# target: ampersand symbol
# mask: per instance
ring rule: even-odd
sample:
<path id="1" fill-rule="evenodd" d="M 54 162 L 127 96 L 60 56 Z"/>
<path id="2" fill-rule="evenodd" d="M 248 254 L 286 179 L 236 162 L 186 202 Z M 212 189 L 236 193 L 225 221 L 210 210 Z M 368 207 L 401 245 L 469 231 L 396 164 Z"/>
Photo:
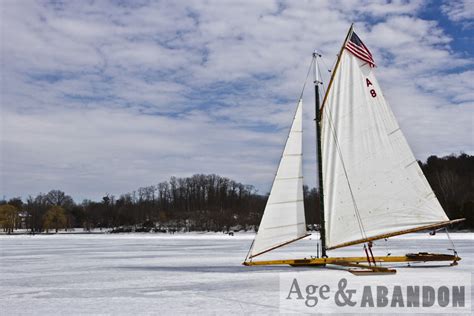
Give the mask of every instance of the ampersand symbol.
<path id="1" fill-rule="evenodd" d="M 338 290 L 335 295 L 335 302 L 337 306 L 346 306 L 344 305 L 354 306 L 357 304 L 351 300 L 352 296 L 356 291 L 357 290 L 349 290 L 345 291 L 345 289 L 347 285 L 347 280 L 343 277 L 338 283 Z"/>

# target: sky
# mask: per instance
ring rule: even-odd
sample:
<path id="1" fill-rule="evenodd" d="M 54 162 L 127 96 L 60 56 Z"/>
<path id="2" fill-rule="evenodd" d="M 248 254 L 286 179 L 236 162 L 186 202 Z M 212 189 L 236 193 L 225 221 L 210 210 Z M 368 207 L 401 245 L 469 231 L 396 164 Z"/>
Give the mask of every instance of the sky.
<path id="1" fill-rule="evenodd" d="M 473 77 L 474 71 L 474 0 L 403 0 L 231 1 L 163 1 L 129 0 L 69 1 L 1 0 L 0 198 L 24 197 L 55 189 L 63 190 L 77 201 L 87 198 L 97 200 L 106 194 L 118 195 L 167 180 L 172 176 L 184 177 L 199 173 L 215 173 L 256 187 L 262 195 L 269 191 L 314 50 L 323 53 L 320 65 L 326 85 L 338 51 L 351 23 L 362 40 L 371 51 L 377 64 L 376 74 L 384 93 L 417 159 L 424 160 L 431 155 L 474 153 L 473 129 L 474 107 Z M 316 182 L 314 99 L 310 78 L 304 97 L 304 166 L 305 183 L 313 187 Z"/>

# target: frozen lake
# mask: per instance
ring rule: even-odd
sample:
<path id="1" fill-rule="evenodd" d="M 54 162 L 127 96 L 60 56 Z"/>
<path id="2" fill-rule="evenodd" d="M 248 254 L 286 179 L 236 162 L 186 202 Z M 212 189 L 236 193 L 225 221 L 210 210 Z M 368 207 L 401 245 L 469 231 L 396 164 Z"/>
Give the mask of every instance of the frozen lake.
<path id="1" fill-rule="evenodd" d="M 160 234 L 47 235 L 33 236 L 0 236 L 0 306 L 1 314 L 117 314 L 169 314 L 236 313 L 275 314 L 279 312 L 279 278 L 281 274 L 304 270 L 317 274 L 333 274 L 343 276 L 350 274 L 337 268 L 294 268 L 287 266 L 263 267 L 246 267 L 241 265 L 253 238 L 253 234 L 238 234 L 231 236 L 220 234 L 205 234 L 189 233 L 172 235 Z M 423 251 L 450 253 L 451 245 L 443 232 L 431 237 L 425 233 L 394 238 L 376 243 L 374 255 L 399 254 Z M 456 273 L 474 272 L 474 258 L 473 233 L 450 233 L 462 261 L 455 267 L 442 266 L 428 267 L 421 270 L 442 277 L 443 272 L 448 271 Z M 317 235 L 280 250 L 268 258 L 300 258 L 315 254 Z M 342 255 L 350 256 L 363 254 L 360 245 L 331 252 L 331 256 Z M 420 270 L 417 265 L 411 268 L 397 264 L 398 274 L 411 274 L 415 277 Z M 376 278 L 391 278 L 388 274 Z"/>

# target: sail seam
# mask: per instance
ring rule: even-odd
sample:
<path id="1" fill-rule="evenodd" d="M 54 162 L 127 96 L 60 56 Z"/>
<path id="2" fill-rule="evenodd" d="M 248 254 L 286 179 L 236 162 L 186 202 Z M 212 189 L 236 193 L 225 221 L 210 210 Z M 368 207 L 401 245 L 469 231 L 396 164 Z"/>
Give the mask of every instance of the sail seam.
<path id="1" fill-rule="evenodd" d="M 417 162 L 415 159 L 414 161 L 413 161 L 404 167 L 407 168 Z"/>
<path id="2" fill-rule="evenodd" d="M 288 180 L 299 179 L 303 179 L 303 176 L 299 176 L 301 177 L 296 177 L 280 178 L 275 178 L 275 180 Z"/>
<path id="3" fill-rule="evenodd" d="M 400 128 L 398 128 L 388 134 L 387 135 L 389 136 L 400 130 Z"/>
<path id="4" fill-rule="evenodd" d="M 305 223 L 306 222 L 301 222 L 299 223 L 286 225 L 282 225 L 278 226 L 269 227 L 265 228 L 268 230 L 269 229 L 275 229 L 284 227 L 288 227 L 295 226 L 304 225 Z"/>
<path id="5" fill-rule="evenodd" d="M 299 199 L 299 200 L 295 200 L 280 202 L 267 203 L 267 205 L 283 204 L 288 203 L 301 202 L 305 200 Z"/>

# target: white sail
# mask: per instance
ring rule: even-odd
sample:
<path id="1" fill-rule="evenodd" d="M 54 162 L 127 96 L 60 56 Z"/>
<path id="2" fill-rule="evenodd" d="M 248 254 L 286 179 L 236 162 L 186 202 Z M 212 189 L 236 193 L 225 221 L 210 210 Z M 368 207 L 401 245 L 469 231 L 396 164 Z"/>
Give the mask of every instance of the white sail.
<path id="1" fill-rule="evenodd" d="M 298 104 L 296 112 L 283 153 L 264 212 L 261 222 L 250 253 L 250 257 L 256 256 L 262 253 L 286 244 L 292 241 L 305 237 L 307 234 L 305 221 L 303 195 L 302 156 L 302 101 L 300 100 Z"/>
<path id="2" fill-rule="evenodd" d="M 401 131 L 374 75 L 374 68 L 344 48 L 339 65 L 322 109 L 322 156 L 324 191 L 326 247 L 331 248 L 376 236 L 408 230 L 449 220 L 423 174 Z"/>

